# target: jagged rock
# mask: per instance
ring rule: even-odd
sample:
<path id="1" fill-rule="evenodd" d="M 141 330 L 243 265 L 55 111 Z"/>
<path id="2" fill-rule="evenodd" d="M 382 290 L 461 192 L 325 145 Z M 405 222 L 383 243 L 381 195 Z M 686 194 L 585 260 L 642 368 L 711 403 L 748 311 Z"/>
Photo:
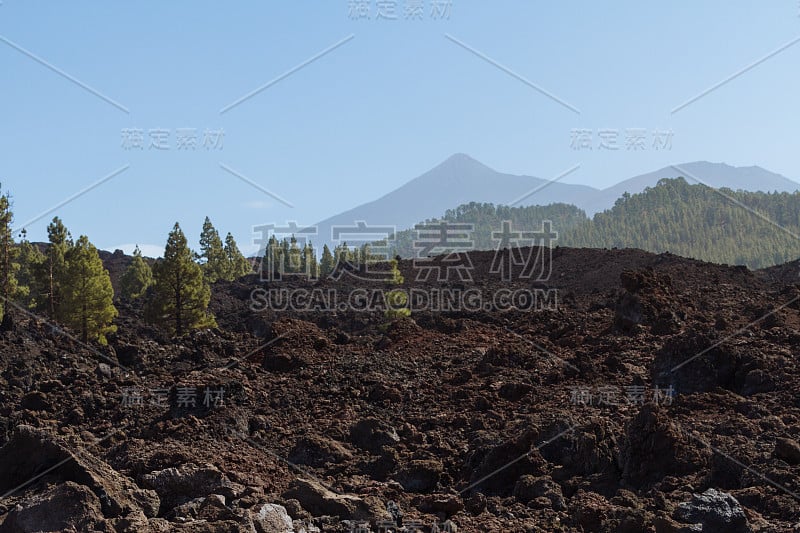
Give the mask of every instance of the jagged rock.
<path id="1" fill-rule="evenodd" d="M 796 441 L 792 439 L 782 437 L 777 439 L 774 452 L 775 456 L 791 464 L 800 464 L 800 444 Z"/>
<path id="2" fill-rule="evenodd" d="M 518 478 L 524 474 L 544 475 L 546 462 L 535 446 L 536 431 L 528 430 L 519 435 L 516 439 L 498 445 L 487 450 L 479 450 L 477 456 L 483 456 L 480 464 L 472 466 L 472 475 L 469 483 L 478 483 L 474 489 L 484 492 L 503 494 L 510 494 Z M 514 460 L 513 464 L 509 466 L 509 462 Z"/>
<path id="3" fill-rule="evenodd" d="M 243 487 L 228 480 L 224 474 L 211 465 L 200 466 L 192 463 L 189 463 L 169 468 L 143 475 L 141 480 L 144 485 L 154 490 L 160 496 L 162 503 L 161 510 L 163 512 L 188 501 L 215 493 L 235 497 L 242 491 Z"/>
<path id="4" fill-rule="evenodd" d="M 179 520 L 193 520 L 197 518 L 201 506 L 204 500 L 204 497 L 198 497 L 178 505 L 173 508 L 169 515 L 173 518 Z"/>
<path id="5" fill-rule="evenodd" d="M 293 521 L 287 512 L 286 508 L 278 504 L 265 503 L 250 509 L 250 515 L 257 533 L 294 533 Z"/>
<path id="6" fill-rule="evenodd" d="M 99 498 L 103 514 L 108 518 L 120 517 L 139 510 L 149 517 L 155 517 L 159 508 L 159 499 L 154 491 L 139 488 L 133 481 L 112 469 L 108 464 L 88 453 L 74 453 L 65 445 L 44 431 L 30 426 L 17 426 L 15 433 L 9 441 L 0 451 L 0 493 L 15 488 L 20 484 L 26 482 L 44 470 L 55 465 L 60 465 L 47 474 L 47 478 L 74 482 L 87 487 Z"/>
<path id="7" fill-rule="evenodd" d="M 671 386 L 677 394 L 686 394 L 711 391 L 718 386 L 732 391 L 736 390 L 736 373 L 742 359 L 741 350 L 721 342 L 715 335 L 692 329 L 667 341 L 662 349 L 657 352 L 653 365 L 652 376 L 656 386 L 665 388 Z"/>
<path id="8" fill-rule="evenodd" d="M 557 510 L 566 510 L 566 504 L 560 486 L 547 476 L 539 476 L 523 475 L 517 482 L 514 489 L 513 495 L 521 502 L 526 504 L 538 498 L 544 497 L 548 503 L 548 505 Z"/>
<path id="9" fill-rule="evenodd" d="M 498 392 L 500 397 L 509 401 L 516 402 L 520 400 L 534 388 L 530 384 L 512 382 L 513 383 L 504 383 L 500 388 Z"/>
<path id="10" fill-rule="evenodd" d="M 289 455 L 289 461 L 297 464 L 315 467 L 322 467 L 328 464 L 333 464 L 345 462 L 352 459 L 352 454 L 340 443 L 332 440 L 310 435 L 302 437 L 295 445 Z"/>
<path id="11" fill-rule="evenodd" d="M 102 362 L 97 365 L 95 372 L 98 377 L 102 379 L 112 379 L 114 372 L 111 366 L 107 363 Z"/>
<path id="12" fill-rule="evenodd" d="M 641 270 L 625 270 L 620 275 L 622 289 L 614 306 L 615 315 L 614 324 L 621 331 L 625 333 L 633 333 L 640 324 L 650 324 L 650 329 L 653 334 L 661 336 L 676 333 L 682 326 L 682 320 L 673 310 L 669 300 L 672 282 L 670 276 L 659 273 L 649 266 Z"/>
<path id="13" fill-rule="evenodd" d="M 752 533 L 752 529 L 749 525 L 744 509 L 732 495 L 711 488 L 700 494 L 693 494 L 691 501 L 679 504 L 673 516 L 682 522 L 701 526 L 697 531 L 708 532 L 724 531 L 728 533 Z"/>
<path id="14" fill-rule="evenodd" d="M 756 369 L 748 372 L 745 376 L 742 388 L 742 395 L 747 396 L 751 395 L 775 390 L 775 380 L 768 372 L 762 369 Z"/>
<path id="15" fill-rule="evenodd" d="M 401 484 L 406 491 L 413 492 L 428 492 L 435 489 L 440 479 L 443 469 L 441 462 L 434 460 L 413 460 L 402 467 L 396 476 L 397 481 Z"/>
<path id="16" fill-rule="evenodd" d="M 487 499 L 485 495 L 479 492 L 475 492 L 466 500 L 465 505 L 466 510 L 471 514 L 475 516 L 479 515 L 486 510 L 487 503 Z"/>
<path id="17" fill-rule="evenodd" d="M 356 423 L 350 430 L 350 439 L 352 443 L 362 449 L 375 453 L 380 453 L 383 446 L 394 446 L 400 442 L 400 438 L 393 427 L 375 418 L 367 418 Z"/>
<path id="18" fill-rule="evenodd" d="M 644 313 L 640 299 L 636 294 L 632 294 L 628 292 L 623 292 L 619 297 L 614 307 L 615 316 L 614 321 L 615 325 L 621 330 L 626 332 L 630 332 L 643 321 L 643 315 Z"/>
<path id="19" fill-rule="evenodd" d="M 570 507 L 573 521 L 585 531 L 605 531 L 604 523 L 608 521 L 612 514 L 614 506 L 600 494 L 579 490 L 570 501 Z"/>
<path id="20" fill-rule="evenodd" d="M 301 478 L 296 478 L 288 490 L 283 494 L 284 498 L 298 500 L 304 509 L 316 516 L 322 515 L 337 516 L 342 520 L 350 520 L 369 519 L 382 514 L 383 506 L 378 502 L 370 502 L 359 497 L 335 493 L 315 481 Z"/>
<path id="21" fill-rule="evenodd" d="M 540 450 L 541 454 L 546 460 L 563 466 L 565 470 L 575 475 L 589 475 L 597 473 L 616 473 L 617 469 L 616 459 L 618 430 L 611 425 L 609 421 L 599 418 L 594 418 L 585 425 L 562 434 L 559 438 L 551 440 L 557 435 L 565 431 L 566 427 L 560 422 L 552 425 L 539 437 L 540 441 L 550 442 Z"/>
<path id="22" fill-rule="evenodd" d="M 462 511 L 465 507 L 464 503 L 458 495 L 441 495 L 433 494 L 424 496 L 414 500 L 414 504 L 420 511 L 435 514 L 442 514 L 446 516 L 452 516 Z"/>
<path id="23" fill-rule="evenodd" d="M 10 533 L 80 531 L 90 531 L 104 519 L 99 498 L 86 486 L 70 481 L 52 486 L 43 493 L 26 498 L 10 511 L 0 527 L 0 533 Z"/>
<path id="24" fill-rule="evenodd" d="M 209 522 L 232 521 L 237 522 L 241 521 L 246 523 L 247 519 L 226 506 L 226 499 L 223 495 L 217 494 L 211 494 L 204 498 L 198 509 L 198 518 Z"/>
<path id="25" fill-rule="evenodd" d="M 40 391 L 34 391 L 23 396 L 20 405 L 23 409 L 28 409 L 34 411 L 49 411 L 52 407 L 46 395 Z"/>
<path id="26" fill-rule="evenodd" d="M 667 475 L 680 475 L 696 472 L 708 464 L 709 451 L 705 446 L 692 440 L 681 432 L 678 426 L 671 421 L 664 411 L 652 404 L 646 404 L 627 426 L 625 436 L 620 446 L 619 460 L 623 478 L 635 486 L 640 486 L 658 481 Z"/>

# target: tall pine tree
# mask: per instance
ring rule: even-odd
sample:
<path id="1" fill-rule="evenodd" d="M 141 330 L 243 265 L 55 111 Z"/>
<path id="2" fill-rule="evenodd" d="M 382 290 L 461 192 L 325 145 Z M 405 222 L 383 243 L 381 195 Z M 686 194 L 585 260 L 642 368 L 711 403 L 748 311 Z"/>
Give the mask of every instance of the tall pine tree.
<path id="1" fill-rule="evenodd" d="M 133 254 L 133 258 L 123 275 L 120 281 L 121 296 L 126 299 L 131 300 L 137 299 L 144 295 L 147 289 L 152 283 L 152 270 L 148 263 L 143 259 L 142 253 L 137 245 Z"/>
<path id="2" fill-rule="evenodd" d="M 219 234 L 211 222 L 209 217 L 205 217 L 205 219 L 200 237 L 200 252 L 199 257 L 202 262 L 203 273 L 208 283 L 213 283 L 220 279 L 225 279 L 228 268 L 227 260 L 223 244 Z"/>
<path id="3" fill-rule="evenodd" d="M 235 240 L 231 233 L 227 233 L 224 245 L 224 250 L 227 266 L 225 279 L 231 281 L 248 274 L 253 270 L 252 266 L 239 249 Z"/>
<path id="4" fill-rule="evenodd" d="M 19 253 L 17 257 L 19 268 L 17 272 L 17 278 L 18 284 L 15 298 L 20 304 L 29 309 L 38 309 L 43 307 L 46 300 L 47 289 L 43 282 L 47 259 L 40 249 L 27 240 L 27 232 L 23 229 L 21 233 L 19 248 Z"/>
<path id="5" fill-rule="evenodd" d="M 13 215 L 10 195 L 7 193 L 0 195 L 0 298 L 0 310 L 2 310 L 2 329 L 8 329 L 11 325 L 11 315 L 9 302 L 14 298 L 17 288 L 15 271 L 18 267 L 14 260 L 18 252 L 13 239 L 12 230 Z"/>
<path id="6" fill-rule="evenodd" d="M 327 244 L 324 244 L 323 247 L 322 254 L 319 265 L 319 274 L 320 278 L 327 278 L 333 271 L 336 264 L 335 259 L 329 248 Z"/>
<path id="7" fill-rule="evenodd" d="M 202 269 L 193 259 L 193 255 L 187 244 L 187 240 L 177 221 L 168 237 L 163 259 L 157 262 L 153 267 L 154 289 L 154 297 L 148 304 L 147 315 L 150 321 L 162 324 L 174 334 L 180 336 L 194 328 L 215 326 L 214 318 L 206 311 L 210 300 L 210 288 L 204 279 Z"/>
<path id="8" fill-rule="evenodd" d="M 310 241 L 303 245 L 302 254 L 302 264 L 301 268 L 302 272 L 306 273 L 310 279 L 314 280 L 318 278 L 319 268 L 316 257 L 316 252 L 311 242 Z"/>
<path id="9" fill-rule="evenodd" d="M 91 244 L 86 236 L 80 236 L 75 244 L 67 253 L 65 274 L 61 288 L 62 298 L 59 311 L 63 321 L 69 326 L 80 333 L 82 341 L 97 340 L 104 344 L 106 334 L 116 331 L 116 327 L 111 324 L 118 313 L 113 304 L 114 294 L 109 274 L 103 265 L 96 248 Z"/>
<path id="10" fill-rule="evenodd" d="M 46 255 L 47 259 L 46 268 L 43 274 L 46 278 L 43 283 L 47 288 L 48 310 L 51 318 L 61 320 L 59 310 L 61 299 L 61 287 L 66 269 L 66 255 L 72 244 L 71 236 L 59 217 L 55 216 L 47 228 L 49 244 Z"/>

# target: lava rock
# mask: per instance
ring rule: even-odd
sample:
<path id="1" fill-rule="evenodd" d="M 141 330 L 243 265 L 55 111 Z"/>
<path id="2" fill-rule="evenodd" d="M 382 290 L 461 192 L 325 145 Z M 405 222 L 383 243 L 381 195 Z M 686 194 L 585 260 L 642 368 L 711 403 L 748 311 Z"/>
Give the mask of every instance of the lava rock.
<path id="1" fill-rule="evenodd" d="M 49 477 L 64 481 L 71 481 L 87 487 L 99 498 L 103 514 L 109 518 L 123 516 L 138 510 L 143 512 L 147 517 L 155 517 L 159 508 L 159 499 L 154 491 L 141 489 L 131 480 L 112 469 L 108 464 L 88 453 L 75 454 L 64 444 L 44 431 L 30 426 L 22 425 L 17 427 L 15 433 L 9 441 L 0 451 L 0 492 L 4 492 L 28 481 L 38 475 L 41 471 L 54 465 L 61 465 L 50 472 Z"/>
<path id="2" fill-rule="evenodd" d="M 411 492 L 429 492 L 435 489 L 440 479 L 443 469 L 441 462 L 434 460 L 415 460 L 408 463 L 402 467 L 396 476 L 396 480 L 401 484 L 406 491 Z"/>
<path id="3" fill-rule="evenodd" d="M 287 512 L 286 508 L 280 505 L 269 503 L 265 503 L 250 509 L 250 515 L 257 533 L 294 533 L 293 521 Z"/>
<path id="4" fill-rule="evenodd" d="M 215 493 L 220 494 L 231 493 L 232 497 L 241 487 L 229 481 L 224 474 L 211 465 L 200 466 L 192 463 L 188 463 L 178 466 L 156 471 L 143 475 L 141 480 L 144 485 L 156 491 L 162 501 L 162 512 L 199 497 L 204 497 Z"/>
<path id="5" fill-rule="evenodd" d="M 94 530 L 96 525 L 104 520 L 100 502 L 94 493 L 86 486 L 71 481 L 67 481 L 50 488 L 41 494 L 27 498 L 10 511 L 4 522 L 0 526 L 0 533 L 57 532 L 72 530 L 85 531 Z"/>
<path id="6" fill-rule="evenodd" d="M 711 488 L 700 494 L 693 494 L 691 501 L 679 504 L 674 514 L 675 518 L 683 523 L 696 524 L 701 527 L 696 531 L 710 532 L 724 531 L 728 533 L 752 533 L 752 529 L 749 525 L 744 509 L 732 495 Z"/>
<path id="7" fill-rule="evenodd" d="M 375 418 L 367 418 L 356 423 L 350 430 L 350 439 L 352 443 L 360 448 L 373 453 L 380 453 L 383 446 L 394 446 L 400 442 L 400 438 L 393 427 Z"/>
<path id="8" fill-rule="evenodd" d="M 283 495 L 284 499 L 297 499 L 302 507 L 315 516 L 323 515 L 336 516 L 341 520 L 367 520 L 382 514 L 384 508 L 379 501 L 371 502 L 356 496 L 335 493 L 315 481 L 301 478 L 297 478 Z"/>
<path id="9" fill-rule="evenodd" d="M 800 464 L 800 444 L 795 440 L 787 438 L 777 438 L 775 446 L 774 455 L 790 464 Z"/>
<path id="10" fill-rule="evenodd" d="M 646 404 L 627 426 L 625 437 L 621 443 L 619 459 L 622 470 L 622 477 L 635 486 L 640 486 L 658 481 L 667 475 L 681 475 L 698 471 L 707 466 L 709 462 L 709 452 L 707 448 L 683 435 L 678 426 L 671 421 L 665 412 L 652 404 Z"/>
<path id="11" fill-rule="evenodd" d="M 516 483 L 513 494 L 516 499 L 523 503 L 527 504 L 533 500 L 542 497 L 546 498 L 552 508 L 558 510 L 566 510 L 566 504 L 560 486 L 547 476 L 540 476 L 524 475 Z"/>
<path id="12" fill-rule="evenodd" d="M 352 459 L 352 454 L 340 442 L 311 435 L 302 437 L 295 445 L 291 451 L 289 457 L 289 461 L 296 464 L 306 465 L 314 467 L 322 467 L 329 464 L 336 464 L 345 462 Z"/>

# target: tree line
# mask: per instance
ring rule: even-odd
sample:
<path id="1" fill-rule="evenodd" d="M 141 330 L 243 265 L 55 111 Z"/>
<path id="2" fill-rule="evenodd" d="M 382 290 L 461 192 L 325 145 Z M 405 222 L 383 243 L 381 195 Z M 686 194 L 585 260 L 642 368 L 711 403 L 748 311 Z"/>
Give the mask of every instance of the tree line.
<path id="1" fill-rule="evenodd" d="M 784 263 L 800 258 L 800 192 L 789 193 L 736 191 L 725 188 L 715 190 L 702 184 L 690 184 L 683 178 L 661 179 L 657 185 L 634 195 L 626 194 L 619 198 L 612 208 L 563 231 L 557 242 L 565 246 L 603 248 L 638 248 L 656 253 L 669 252 L 683 256 L 721 264 L 745 265 L 753 269 L 762 268 Z"/>
<path id="2" fill-rule="evenodd" d="M 716 190 L 701 184 L 688 184 L 684 178 L 661 179 L 656 185 L 636 194 L 625 193 L 612 208 L 588 218 L 585 213 L 574 205 L 560 203 L 543 206 L 513 207 L 474 202 L 449 210 L 439 219 L 431 219 L 421 224 L 437 223 L 442 221 L 474 224 L 472 238 L 476 250 L 494 250 L 498 242 L 491 234 L 501 230 L 503 221 L 510 220 L 515 230 L 539 231 L 543 220 L 551 220 L 553 230 L 559 233 L 553 245 L 590 248 L 637 248 L 656 253 L 669 252 L 683 256 L 716 263 L 744 265 L 754 269 L 780 264 L 800 258 L 800 192 L 788 193 L 736 191 L 725 188 Z M 415 257 L 414 241 L 418 239 L 418 232 L 411 229 L 396 233 L 396 253 L 404 257 Z"/>
<path id="3" fill-rule="evenodd" d="M 386 253 L 373 253 L 373 246 L 368 243 L 358 246 L 350 246 L 344 241 L 331 250 L 327 243 L 323 245 L 321 255 L 317 259 L 317 253 L 311 242 L 306 241 L 301 248 L 295 235 L 279 240 L 273 233 L 264 249 L 259 252 L 258 268 L 265 279 L 280 279 L 285 275 L 299 274 L 308 279 L 315 279 L 326 278 L 332 275 L 337 268 L 347 265 L 351 268 L 358 269 L 368 264 L 383 261 L 390 261 Z"/>
<path id="4" fill-rule="evenodd" d="M 146 320 L 179 336 L 195 328 L 215 325 L 214 318 L 209 312 L 210 284 L 220 280 L 233 280 L 252 271 L 252 266 L 240 251 L 232 235 L 228 233 L 224 242 L 207 216 L 201 232 L 199 253 L 192 252 L 178 222 L 169 233 L 163 257 L 149 263 L 136 246 L 132 260 L 120 278 L 120 294 L 115 295 L 109 272 L 104 266 L 97 249 L 84 234 L 75 239 L 58 216 L 54 217 L 47 227 L 48 241 L 43 247 L 30 242 L 24 229 L 19 234 L 19 243 L 14 239 L 12 202 L 9 192 L 0 194 L 0 312 L 2 316 L 1 329 L 11 329 L 15 311 L 44 315 L 54 322 L 65 325 L 77 334 L 83 342 L 97 341 L 105 345 L 108 335 L 116 331 L 114 320 L 118 315 L 117 305 L 122 301 L 143 300 Z"/>

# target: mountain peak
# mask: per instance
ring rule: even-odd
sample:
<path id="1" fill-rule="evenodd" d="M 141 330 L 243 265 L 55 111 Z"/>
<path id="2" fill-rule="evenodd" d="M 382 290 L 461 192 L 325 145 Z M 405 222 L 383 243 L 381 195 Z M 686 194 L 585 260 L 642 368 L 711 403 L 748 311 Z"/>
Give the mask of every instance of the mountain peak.
<path id="1" fill-rule="evenodd" d="M 464 153 L 459 152 L 452 155 L 442 162 L 437 168 L 448 168 L 446 167 L 461 169 L 472 167 L 476 168 L 493 170 L 488 167 L 479 161 Z"/>

